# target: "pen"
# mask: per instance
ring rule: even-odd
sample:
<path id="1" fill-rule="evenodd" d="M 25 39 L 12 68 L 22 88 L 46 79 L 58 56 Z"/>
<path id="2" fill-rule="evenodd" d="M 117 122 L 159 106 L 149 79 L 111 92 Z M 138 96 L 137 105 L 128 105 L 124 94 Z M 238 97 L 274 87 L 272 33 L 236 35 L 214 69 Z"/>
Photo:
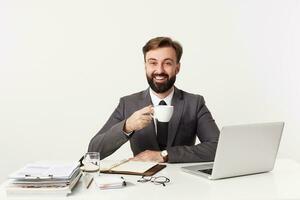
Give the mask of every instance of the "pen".
<path id="1" fill-rule="evenodd" d="M 82 156 L 79 160 L 78 162 L 80 163 L 80 167 L 83 166 L 82 160 L 83 161 L 84 160 L 84 156 Z"/>
<path id="2" fill-rule="evenodd" d="M 93 180 L 93 176 L 89 181 L 87 185 L 87 190 L 91 184 Z"/>
<path id="3" fill-rule="evenodd" d="M 126 182 L 124 178 L 124 177 L 121 176 L 120 178 L 124 180 L 123 181 L 122 185 L 125 186 L 126 186 Z"/>

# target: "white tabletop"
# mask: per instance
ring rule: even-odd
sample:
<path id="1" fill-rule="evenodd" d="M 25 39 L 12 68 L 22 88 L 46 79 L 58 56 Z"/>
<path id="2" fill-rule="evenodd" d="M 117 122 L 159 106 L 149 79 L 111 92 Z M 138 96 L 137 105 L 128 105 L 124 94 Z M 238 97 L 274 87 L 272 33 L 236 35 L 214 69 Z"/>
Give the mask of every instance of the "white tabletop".
<path id="1" fill-rule="evenodd" d="M 7 183 L 3 183 L 0 188 L 0 200 L 11 199 L 80 199 L 84 200 L 89 199 L 106 200 L 127 199 L 129 200 L 152 199 L 188 199 L 195 198 L 203 200 L 208 199 L 294 199 L 300 199 L 300 164 L 295 161 L 287 159 L 278 159 L 274 169 L 272 172 L 240 177 L 218 180 L 215 181 L 193 175 L 187 174 L 180 169 L 181 166 L 191 165 L 193 164 L 167 164 L 169 165 L 155 176 L 162 175 L 170 178 L 171 182 L 166 185 L 165 187 L 161 185 L 156 185 L 150 182 L 146 183 L 138 183 L 139 176 L 123 176 L 129 184 L 125 187 L 120 189 L 101 190 L 96 187 L 95 182 L 92 183 L 89 189 L 86 189 L 82 181 L 80 181 L 69 197 L 51 197 L 39 196 L 35 198 L 29 197 L 7 197 L 5 192 L 4 185 Z"/>

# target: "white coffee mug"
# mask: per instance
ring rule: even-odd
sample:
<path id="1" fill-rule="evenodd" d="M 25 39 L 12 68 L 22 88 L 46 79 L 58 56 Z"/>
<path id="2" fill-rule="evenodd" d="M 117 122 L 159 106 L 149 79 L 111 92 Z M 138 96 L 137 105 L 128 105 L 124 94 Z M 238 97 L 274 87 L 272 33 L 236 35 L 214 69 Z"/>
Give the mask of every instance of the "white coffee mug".
<path id="1" fill-rule="evenodd" d="M 161 122 L 169 122 L 172 116 L 174 107 L 173 106 L 165 105 L 156 105 L 158 106 L 154 106 L 154 114 L 152 115 L 151 116 Z"/>

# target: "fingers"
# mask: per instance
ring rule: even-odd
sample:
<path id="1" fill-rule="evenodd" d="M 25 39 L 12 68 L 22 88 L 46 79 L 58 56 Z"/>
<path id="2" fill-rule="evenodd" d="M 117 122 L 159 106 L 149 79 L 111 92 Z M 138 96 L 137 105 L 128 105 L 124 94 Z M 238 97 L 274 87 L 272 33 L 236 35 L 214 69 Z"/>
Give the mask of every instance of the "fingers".
<path id="1" fill-rule="evenodd" d="M 141 161 L 138 157 L 134 157 L 129 160 L 136 161 Z"/>
<path id="2" fill-rule="evenodd" d="M 147 121 L 151 121 L 152 119 L 153 118 L 149 115 L 143 115 L 139 118 L 142 120 Z"/>
<path id="3" fill-rule="evenodd" d="M 138 130 L 142 129 L 151 123 L 151 119 L 138 119 L 136 122 L 136 130 Z"/>
<path id="4" fill-rule="evenodd" d="M 149 114 L 153 113 L 153 106 L 151 105 L 149 105 L 145 107 L 140 110 L 139 109 L 140 114 L 145 115 L 151 115 Z"/>
<path id="5" fill-rule="evenodd" d="M 131 159 L 134 161 L 147 161 L 147 156 L 148 158 L 147 153 L 144 152 L 146 151 L 140 153 Z"/>
<path id="6" fill-rule="evenodd" d="M 163 162 L 163 159 L 160 154 L 160 151 L 159 151 L 146 150 L 136 155 L 135 157 L 131 158 L 131 160 L 136 161 L 150 161 L 159 162 Z"/>
<path id="7" fill-rule="evenodd" d="M 126 121 L 125 127 L 125 131 L 136 131 L 142 129 L 150 124 L 152 120 L 152 118 L 150 114 L 153 112 L 152 105 L 149 105 L 133 113 Z"/>

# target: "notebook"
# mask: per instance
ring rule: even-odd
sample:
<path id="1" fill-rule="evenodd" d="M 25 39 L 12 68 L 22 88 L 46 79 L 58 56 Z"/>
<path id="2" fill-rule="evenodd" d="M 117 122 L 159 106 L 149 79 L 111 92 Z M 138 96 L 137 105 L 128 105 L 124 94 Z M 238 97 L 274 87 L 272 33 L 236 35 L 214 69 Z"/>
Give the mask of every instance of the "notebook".
<path id="1" fill-rule="evenodd" d="M 103 173 L 119 174 L 138 175 L 151 176 L 166 167 L 166 165 L 159 164 L 155 162 L 150 162 L 134 161 L 127 159 L 115 162 L 117 161 L 102 160 L 100 164 L 100 172 Z"/>

